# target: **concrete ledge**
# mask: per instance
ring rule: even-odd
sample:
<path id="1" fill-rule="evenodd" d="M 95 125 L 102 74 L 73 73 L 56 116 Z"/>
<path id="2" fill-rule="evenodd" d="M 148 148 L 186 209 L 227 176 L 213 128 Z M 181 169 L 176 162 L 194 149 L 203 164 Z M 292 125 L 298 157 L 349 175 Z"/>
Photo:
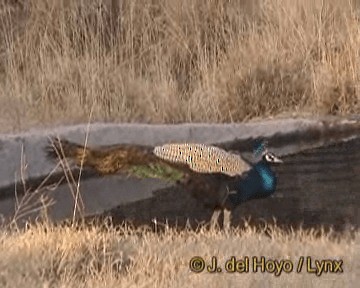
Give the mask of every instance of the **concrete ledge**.
<path id="1" fill-rule="evenodd" d="M 154 145 L 177 141 L 182 142 L 188 141 L 206 143 L 228 143 L 233 141 L 259 137 L 270 138 L 275 135 L 290 135 L 295 132 L 299 135 L 305 134 L 312 129 L 320 132 L 331 129 L 338 134 L 342 127 L 349 127 L 350 132 L 342 138 L 356 135 L 359 132 L 360 120 L 326 120 L 289 119 L 285 120 L 274 120 L 262 122 L 239 124 L 192 124 L 170 125 L 124 124 L 91 124 L 89 131 L 89 145 L 109 145 L 119 143 Z M 0 135 L 0 188 L 10 185 L 19 179 L 21 164 L 21 158 L 22 150 L 28 164 L 27 179 L 46 176 L 54 168 L 54 163 L 49 162 L 45 157 L 44 148 L 48 143 L 48 136 L 60 136 L 83 144 L 88 125 L 78 125 L 70 127 L 61 127 L 51 130 L 35 130 L 31 132 L 15 135 Z M 297 152 L 310 147 L 320 146 L 332 139 L 316 139 L 315 143 L 311 138 L 306 141 L 309 145 L 302 143 L 293 143 L 290 148 L 283 147 L 277 152 L 282 155 Z"/>

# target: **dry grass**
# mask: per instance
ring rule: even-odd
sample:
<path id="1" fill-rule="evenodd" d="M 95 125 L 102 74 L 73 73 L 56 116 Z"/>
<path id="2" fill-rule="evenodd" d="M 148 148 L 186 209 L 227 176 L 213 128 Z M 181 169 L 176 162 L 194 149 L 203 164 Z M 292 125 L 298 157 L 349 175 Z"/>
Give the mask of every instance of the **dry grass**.
<path id="1" fill-rule="evenodd" d="M 358 277 L 360 252 L 359 241 L 360 233 L 356 234 L 355 239 L 332 240 L 327 234 L 317 239 L 311 231 L 299 231 L 287 234 L 275 227 L 271 228 L 273 236 L 269 238 L 264 232 L 256 232 L 250 227 L 239 230 L 233 230 L 227 235 L 216 230 L 184 231 L 180 232 L 170 229 L 160 235 L 155 234 L 148 229 L 133 229 L 128 227 L 116 229 L 110 225 L 102 227 L 91 226 L 78 229 L 67 227 L 56 227 L 50 224 L 39 224 L 24 231 L 8 230 L 4 229 L 0 231 L 0 283 L 2 287 L 184 287 L 262 287 L 354 287 Z M 195 256 L 201 256 L 209 263 L 212 256 L 217 256 L 219 265 L 224 268 L 224 262 L 233 255 L 240 259 L 246 256 L 264 256 L 268 259 L 289 260 L 295 265 L 292 273 L 282 272 L 278 277 L 271 273 L 254 272 L 251 264 L 248 273 L 229 273 L 225 272 L 213 274 L 207 272 L 197 273 L 191 272 L 189 268 L 190 259 Z M 343 260 L 343 274 L 324 273 L 319 277 L 306 271 L 306 264 L 301 273 L 295 272 L 301 256 L 311 256 L 313 261 L 317 259 L 328 259 Z"/>
<path id="2" fill-rule="evenodd" d="M 90 108 L 94 107 L 94 121 L 119 121 L 161 123 L 190 122 L 220 122 L 239 121 L 282 114 L 340 114 L 360 112 L 359 89 L 359 61 L 360 33 L 357 0 L 318 1 L 302 0 L 251 1 L 247 0 L 227 1 L 178 0 L 120 1 L 88 1 L 82 6 L 81 1 L 55 0 L 22 1 L 0 0 L 0 126 L 2 131 L 23 130 L 35 125 L 39 126 L 86 121 Z"/>

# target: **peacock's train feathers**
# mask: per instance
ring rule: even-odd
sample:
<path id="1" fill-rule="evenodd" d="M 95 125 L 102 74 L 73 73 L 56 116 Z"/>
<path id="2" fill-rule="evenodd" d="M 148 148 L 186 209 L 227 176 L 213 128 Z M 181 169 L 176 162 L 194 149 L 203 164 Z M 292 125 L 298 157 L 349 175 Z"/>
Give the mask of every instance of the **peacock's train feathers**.
<path id="1" fill-rule="evenodd" d="M 48 155 L 54 158 L 58 157 L 63 158 L 70 158 L 79 166 L 88 167 L 93 168 L 101 174 L 125 173 L 142 178 L 158 178 L 177 181 L 189 174 L 195 174 L 222 173 L 229 176 L 233 176 L 240 175 L 252 167 L 237 154 L 230 153 L 218 147 L 202 144 L 191 143 L 169 144 L 154 147 L 138 145 L 121 144 L 117 145 L 88 148 L 66 140 L 54 139 L 52 145 L 48 150 Z"/>

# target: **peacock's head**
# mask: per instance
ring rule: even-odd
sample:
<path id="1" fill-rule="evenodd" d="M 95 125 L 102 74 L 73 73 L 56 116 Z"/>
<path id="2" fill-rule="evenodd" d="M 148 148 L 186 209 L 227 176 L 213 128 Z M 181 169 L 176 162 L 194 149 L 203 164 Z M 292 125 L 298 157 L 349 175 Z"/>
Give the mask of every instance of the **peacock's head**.
<path id="1" fill-rule="evenodd" d="M 264 161 L 271 164 L 272 163 L 283 163 L 283 161 L 274 154 L 271 152 L 266 151 L 263 153 L 262 160 Z"/>
<path id="2" fill-rule="evenodd" d="M 283 161 L 277 157 L 274 153 L 270 152 L 269 152 L 267 147 L 268 143 L 266 140 L 262 140 L 258 139 L 260 140 L 255 141 L 254 146 L 254 154 L 255 158 L 261 159 L 263 161 L 270 164 L 275 163 L 283 163 Z"/>

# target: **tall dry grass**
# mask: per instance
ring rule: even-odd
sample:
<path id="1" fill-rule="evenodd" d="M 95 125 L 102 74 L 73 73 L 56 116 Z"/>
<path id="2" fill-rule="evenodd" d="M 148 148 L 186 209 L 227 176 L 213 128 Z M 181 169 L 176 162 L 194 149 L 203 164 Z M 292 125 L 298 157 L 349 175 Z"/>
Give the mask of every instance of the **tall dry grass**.
<path id="1" fill-rule="evenodd" d="M 90 108 L 94 106 L 94 121 L 135 121 L 155 123 L 242 121 L 256 117 L 266 117 L 285 113 L 304 114 L 340 114 L 360 112 L 359 90 L 360 34 L 357 0 L 320 1 L 300 0 L 251 1 L 247 0 L 227 1 L 223 0 L 203 1 L 199 0 L 91 1 L 47 0 L 29 1 L 1 0 L 0 12 L 0 126 L 3 131 L 21 130 L 33 126 L 86 121 Z"/>

